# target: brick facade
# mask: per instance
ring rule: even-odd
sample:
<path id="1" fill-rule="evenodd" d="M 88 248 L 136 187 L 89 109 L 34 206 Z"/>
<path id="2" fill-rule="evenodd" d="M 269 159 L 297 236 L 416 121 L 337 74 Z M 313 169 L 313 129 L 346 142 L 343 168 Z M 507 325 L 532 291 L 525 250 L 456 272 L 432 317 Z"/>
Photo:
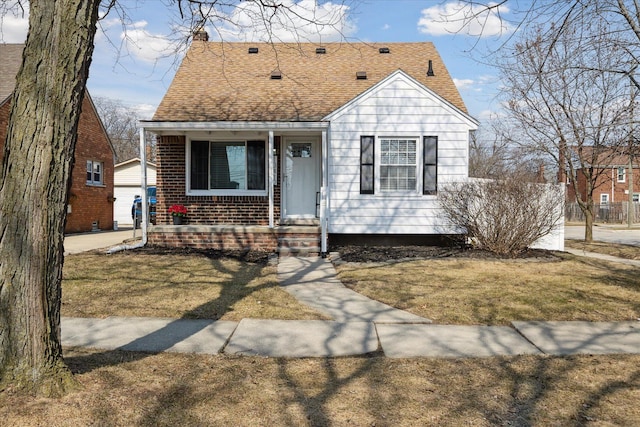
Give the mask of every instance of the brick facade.
<path id="1" fill-rule="evenodd" d="M 65 228 L 65 233 L 87 232 L 92 230 L 93 223 L 97 222 L 99 228 L 104 230 L 113 228 L 113 190 L 114 152 L 91 100 L 89 96 L 85 96 L 82 105 L 82 112 L 79 120 L 77 141 L 74 158 L 74 165 L 72 169 L 71 184 L 68 203 L 70 207 Z M 103 166 L 103 184 L 98 186 L 88 185 L 86 179 L 86 164 L 87 160 L 102 162 Z M 11 103 L 7 101 L 0 106 L 0 158 L 6 135 Z"/>
<path id="2" fill-rule="evenodd" d="M 267 226 L 269 222 L 269 196 L 186 196 L 186 173 L 185 156 L 186 145 L 184 136 L 163 136 L 158 138 L 157 147 L 157 225 L 170 225 L 172 220 L 168 212 L 170 206 L 177 204 L 185 205 L 188 211 L 187 220 L 189 225 L 254 225 Z M 280 212 L 280 184 L 274 187 L 274 218 L 279 224 Z M 275 137 L 276 158 L 280 158 L 280 137 Z M 277 164 L 276 176 L 279 176 L 279 160 Z"/>
<path id="3" fill-rule="evenodd" d="M 628 202 L 628 196 L 629 183 L 628 166 L 625 166 L 625 177 L 624 182 L 618 182 L 617 175 L 617 167 L 606 168 L 603 172 L 598 171 L 599 175 L 594 187 L 593 196 L 595 204 L 599 204 L 601 199 L 601 194 L 608 194 L 608 203 Z M 640 193 L 640 168 L 634 166 L 633 171 L 633 193 Z M 580 170 L 577 175 L 579 191 L 583 194 L 586 190 L 586 178 Z M 576 202 L 576 196 L 572 186 L 567 186 L 567 202 Z"/>

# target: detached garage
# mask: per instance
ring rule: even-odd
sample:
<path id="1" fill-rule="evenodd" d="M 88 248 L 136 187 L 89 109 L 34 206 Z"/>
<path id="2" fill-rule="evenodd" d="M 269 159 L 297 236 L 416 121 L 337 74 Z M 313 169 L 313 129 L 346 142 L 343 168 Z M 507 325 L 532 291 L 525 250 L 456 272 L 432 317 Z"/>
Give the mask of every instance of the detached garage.
<path id="1" fill-rule="evenodd" d="M 115 165 L 114 176 L 114 193 L 116 200 L 114 204 L 114 219 L 120 225 L 133 225 L 131 214 L 131 210 L 134 199 L 136 195 L 141 195 L 141 162 L 139 158 L 135 158 Z M 156 186 L 156 165 L 147 161 L 147 186 Z"/>

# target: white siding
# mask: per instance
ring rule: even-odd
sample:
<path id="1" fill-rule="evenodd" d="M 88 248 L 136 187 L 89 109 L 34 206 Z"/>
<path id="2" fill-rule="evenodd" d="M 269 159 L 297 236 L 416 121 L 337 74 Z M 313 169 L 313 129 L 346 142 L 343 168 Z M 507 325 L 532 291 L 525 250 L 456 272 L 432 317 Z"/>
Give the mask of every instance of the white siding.
<path id="1" fill-rule="evenodd" d="M 141 165 L 139 160 L 134 160 L 132 161 L 126 162 L 116 165 L 114 169 L 114 186 L 136 186 L 140 187 L 141 183 Z M 156 185 L 156 166 L 147 164 L 147 186 Z"/>
<path id="2" fill-rule="evenodd" d="M 473 120 L 403 74 L 399 72 L 376 88 L 329 116 L 331 121 L 329 147 L 329 233 L 386 234 L 434 234 L 455 233 L 454 229 L 441 214 L 436 196 L 424 195 L 419 191 L 401 194 L 379 193 L 368 195 L 360 195 L 360 136 L 367 135 L 376 135 L 376 150 L 379 150 L 378 137 L 412 137 L 418 139 L 418 146 L 422 146 L 422 136 L 438 136 L 438 185 L 448 181 L 462 181 L 468 177 L 468 140 L 469 130 L 477 128 Z M 422 163 L 421 149 L 418 150 L 418 163 Z M 421 190 L 423 180 L 419 177 Z M 376 166 L 376 176 L 379 170 Z"/>
<path id="3" fill-rule="evenodd" d="M 131 216 L 131 209 L 135 195 L 141 195 L 141 165 L 139 160 L 135 159 L 134 160 L 122 163 L 115 166 L 114 171 L 114 195 L 116 199 L 114 206 L 114 220 L 118 222 L 119 226 L 124 225 L 131 225 L 133 222 Z M 152 186 L 156 185 L 156 166 L 147 164 L 147 185 Z"/>

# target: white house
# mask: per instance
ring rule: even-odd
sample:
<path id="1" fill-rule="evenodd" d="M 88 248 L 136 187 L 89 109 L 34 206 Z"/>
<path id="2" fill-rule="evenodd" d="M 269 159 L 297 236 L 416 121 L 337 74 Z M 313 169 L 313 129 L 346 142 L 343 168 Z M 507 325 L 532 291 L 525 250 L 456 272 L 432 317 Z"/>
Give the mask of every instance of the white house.
<path id="1" fill-rule="evenodd" d="M 301 245 L 312 251 L 326 253 L 329 242 L 372 241 L 427 242 L 458 231 L 443 219 L 436 196 L 442 183 L 467 180 L 469 135 L 479 123 L 471 117 L 433 43 L 371 43 L 283 44 L 207 42 L 206 34 L 199 33 L 193 43 L 152 120 L 141 122 L 141 127 L 157 134 L 158 188 L 157 225 L 149 229 L 149 241 L 155 244 L 220 248 L 256 248 L 285 251 Z M 188 225 L 172 226 L 168 208 L 178 203 L 187 207 Z"/>

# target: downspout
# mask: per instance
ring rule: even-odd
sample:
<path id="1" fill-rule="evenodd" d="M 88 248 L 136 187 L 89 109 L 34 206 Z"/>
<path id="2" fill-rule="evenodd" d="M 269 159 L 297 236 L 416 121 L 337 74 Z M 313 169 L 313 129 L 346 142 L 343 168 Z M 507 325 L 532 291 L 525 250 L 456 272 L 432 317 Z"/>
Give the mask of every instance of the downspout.
<path id="1" fill-rule="evenodd" d="M 328 171 L 328 149 L 327 130 L 322 130 L 322 137 L 321 147 L 322 153 L 322 184 L 321 191 L 320 212 L 321 234 L 321 254 L 322 258 L 326 258 L 327 254 L 328 227 L 327 208 Z"/>
<path id="2" fill-rule="evenodd" d="M 268 138 L 268 175 L 269 179 L 268 186 L 269 208 L 269 228 L 273 229 L 275 224 L 274 223 L 274 196 L 275 174 L 275 162 L 276 160 L 274 144 L 274 135 L 273 131 L 269 131 Z"/>
<path id="3" fill-rule="evenodd" d="M 140 149 L 141 169 L 142 207 L 141 205 L 142 215 L 141 225 L 142 233 L 142 241 L 133 245 L 122 245 L 116 246 L 107 250 L 108 255 L 118 252 L 126 250 L 131 250 L 143 247 L 147 244 L 148 208 L 147 181 L 147 170 L 146 149 L 145 132 L 144 127 L 140 127 Z"/>

